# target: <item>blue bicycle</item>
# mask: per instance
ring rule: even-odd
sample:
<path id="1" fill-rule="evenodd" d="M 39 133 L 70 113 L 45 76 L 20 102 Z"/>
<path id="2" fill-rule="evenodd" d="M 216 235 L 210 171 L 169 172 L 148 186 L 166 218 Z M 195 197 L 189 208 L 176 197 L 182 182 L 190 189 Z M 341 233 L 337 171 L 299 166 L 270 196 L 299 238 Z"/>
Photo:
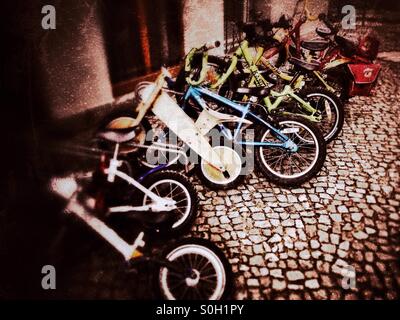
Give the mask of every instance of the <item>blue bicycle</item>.
<path id="1" fill-rule="evenodd" d="M 272 118 L 262 106 L 251 102 L 245 103 L 240 103 L 229 100 L 204 87 L 198 86 L 189 86 L 186 91 L 181 102 L 181 107 L 194 117 L 193 111 L 197 111 L 198 117 L 195 125 L 204 132 L 216 128 L 226 140 L 242 146 L 250 146 L 254 148 L 255 161 L 261 171 L 271 182 L 284 187 L 295 187 L 309 180 L 317 174 L 323 166 L 326 156 L 326 143 L 320 130 L 304 118 L 291 116 L 282 118 Z M 244 138 L 244 128 L 252 128 L 254 133 L 250 139 Z M 215 187 L 218 182 L 208 178 L 202 181 L 211 187 Z M 200 168 L 205 176 L 208 168 L 206 163 L 202 163 Z M 228 110 L 229 114 L 219 112 L 222 108 Z M 251 90 L 266 90 L 262 88 L 255 88 Z M 260 114 L 261 109 L 264 113 Z"/>

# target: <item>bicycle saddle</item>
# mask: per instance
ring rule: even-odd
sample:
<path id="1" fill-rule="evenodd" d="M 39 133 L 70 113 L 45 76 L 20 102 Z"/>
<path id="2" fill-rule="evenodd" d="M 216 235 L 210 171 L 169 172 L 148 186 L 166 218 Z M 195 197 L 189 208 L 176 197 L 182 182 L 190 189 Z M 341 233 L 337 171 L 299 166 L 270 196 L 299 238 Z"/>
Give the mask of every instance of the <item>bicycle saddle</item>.
<path id="1" fill-rule="evenodd" d="M 329 43 L 328 41 L 322 40 L 315 40 L 311 41 L 302 41 L 301 43 L 301 47 L 308 50 L 313 51 L 320 51 L 324 50 L 328 47 Z"/>
<path id="2" fill-rule="evenodd" d="M 237 88 L 236 92 L 239 93 L 253 96 L 257 97 L 261 97 L 266 96 L 269 94 L 270 90 L 269 88 L 263 87 L 254 87 L 246 88 L 248 87 L 244 87 L 242 88 Z"/>
<path id="3" fill-rule="evenodd" d="M 320 65 L 319 63 L 313 62 L 309 62 L 299 59 L 300 58 L 291 57 L 290 59 L 289 57 L 289 62 L 295 65 L 295 66 L 308 71 L 313 71 L 318 69 Z"/>
<path id="4" fill-rule="evenodd" d="M 99 132 L 97 136 L 102 139 L 112 142 L 117 143 L 122 143 L 127 142 L 133 139 L 136 135 L 135 128 L 128 128 L 126 129 L 106 129 L 103 131 Z"/>
<path id="5" fill-rule="evenodd" d="M 236 116 L 229 114 L 223 113 L 213 110 L 209 108 L 204 109 L 212 116 L 216 118 L 217 119 L 224 121 L 232 121 L 232 120 L 237 118 Z"/>
<path id="6" fill-rule="evenodd" d="M 336 35 L 335 37 L 335 41 L 341 48 L 347 56 L 351 56 L 357 53 L 357 44 L 354 42 L 341 36 Z"/>
<path id="7" fill-rule="evenodd" d="M 315 31 L 316 31 L 316 32 L 319 36 L 325 38 L 323 37 L 327 37 L 333 34 L 333 33 L 332 29 L 331 29 L 327 27 L 317 27 Z"/>

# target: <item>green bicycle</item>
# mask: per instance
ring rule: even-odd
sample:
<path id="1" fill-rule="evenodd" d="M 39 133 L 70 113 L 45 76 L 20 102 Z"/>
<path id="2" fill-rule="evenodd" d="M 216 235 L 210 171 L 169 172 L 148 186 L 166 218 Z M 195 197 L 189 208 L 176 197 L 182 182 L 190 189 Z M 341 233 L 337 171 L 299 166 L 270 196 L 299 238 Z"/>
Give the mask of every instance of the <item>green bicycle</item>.
<path id="1" fill-rule="evenodd" d="M 257 50 L 256 56 L 252 53 L 247 39 L 241 42 L 233 55 L 222 58 L 214 56 L 209 56 L 207 52 L 198 48 L 193 48 L 186 57 L 184 67 L 178 75 L 176 90 L 183 91 L 186 83 L 190 85 L 205 85 L 227 98 L 244 102 L 250 99 L 258 103 L 270 114 L 281 116 L 301 116 L 308 120 L 317 124 L 327 142 L 334 140 L 341 131 L 344 120 L 344 109 L 342 104 L 335 94 L 321 88 L 309 88 L 303 89 L 305 74 L 317 69 L 318 65 L 297 59 L 292 57 L 290 61 L 295 66 L 296 72 L 289 83 L 279 90 L 280 84 L 272 85 L 264 78 L 263 73 L 258 67 L 256 63 L 263 54 L 263 50 Z"/>

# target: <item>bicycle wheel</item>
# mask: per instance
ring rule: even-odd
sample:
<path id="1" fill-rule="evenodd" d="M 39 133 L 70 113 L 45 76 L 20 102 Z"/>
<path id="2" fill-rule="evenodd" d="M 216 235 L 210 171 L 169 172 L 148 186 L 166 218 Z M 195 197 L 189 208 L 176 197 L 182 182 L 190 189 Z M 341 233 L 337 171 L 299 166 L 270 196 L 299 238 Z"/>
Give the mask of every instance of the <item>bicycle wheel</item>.
<path id="1" fill-rule="evenodd" d="M 317 88 L 311 88 L 303 90 L 298 95 L 311 104 L 311 106 L 319 111 L 322 117 L 321 121 L 316 123 L 318 128 L 320 129 L 327 143 L 333 141 L 338 135 L 341 131 L 344 123 L 344 108 L 342 103 L 338 97 L 333 93 L 325 89 Z"/>
<path id="2" fill-rule="evenodd" d="M 164 252 L 163 257 L 177 270 L 172 270 L 165 266 L 160 266 L 157 273 L 156 281 L 156 285 L 162 298 L 169 300 L 219 300 L 228 298 L 232 291 L 233 285 L 231 268 L 227 259 L 219 248 L 209 241 L 202 239 L 188 238 L 177 242 L 170 247 Z"/>
<path id="3" fill-rule="evenodd" d="M 243 171 L 244 164 L 240 155 L 237 151 L 230 147 L 226 146 L 214 146 L 213 148 L 216 153 L 221 157 L 222 162 L 226 168 L 226 169 L 230 177 L 224 175 L 224 173 L 218 170 L 203 159 L 200 160 L 200 163 L 197 167 L 198 176 L 202 181 L 205 185 L 212 189 L 217 190 L 222 190 L 231 189 L 236 187 L 243 182 L 245 175 Z"/>
<path id="4" fill-rule="evenodd" d="M 334 94 L 338 97 L 340 101 L 344 104 L 349 100 L 348 90 L 349 84 L 349 78 L 347 72 L 347 68 L 345 64 L 323 71 L 325 76 L 326 76 L 325 81 L 330 86 L 335 90 Z M 310 87 L 318 88 L 327 89 L 324 83 L 313 73 L 309 73 L 308 77 L 306 79 L 306 85 Z"/>
<path id="5" fill-rule="evenodd" d="M 298 149 L 296 153 L 282 148 L 261 146 L 256 148 L 255 153 L 256 161 L 262 172 L 271 182 L 284 187 L 295 187 L 309 180 L 317 174 L 323 166 L 326 156 L 326 144 L 320 131 L 312 124 L 308 121 L 300 117 L 287 117 L 278 120 L 280 130 L 294 142 L 298 145 Z M 272 133 L 266 126 L 257 126 L 255 135 L 256 141 L 277 143 L 282 141 L 275 137 Z"/>
<path id="6" fill-rule="evenodd" d="M 222 157 L 223 163 L 226 167 L 229 175 L 228 177 L 201 158 L 200 163 L 195 166 L 195 169 L 200 180 L 208 187 L 215 190 L 224 190 L 234 188 L 240 184 L 244 180 L 245 175 L 242 169 L 246 165 L 238 152 L 232 148 L 227 146 L 216 146 L 212 148 Z M 180 147 L 181 147 L 184 152 L 188 152 L 191 149 L 185 144 L 172 132 L 167 128 L 156 138 L 156 142 L 167 143 L 171 143 Z M 162 163 L 166 163 L 172 156 L 164 152 L 152 152 L 152 155 L 146 157 L 147 159 L 156 160 L 157 165 Z M 146 161 L 142 160 L 142 164 L 146 166 L 151 167 L 150 161 Z M 175 163 L 178 164 L 184 162 L 178 158 Z M 153 164 L 152 167 L 157 166 Z"/>
<path id="7" fill-rule="evenodd" d="M 159 232 L 164 235 L 175 235 L 184 233 L 189 231 L 197 216 L 198 200 L 197 193 L 190 181 L 182 174 L 177 172 L 168 170 L 169 171 L 159 171 L 150 175 L 147 179 L 144 180 L 143 185 L 156 194 L 161 197 L 169 198 L 176 201 L 176 209 L 170 212 L 172 214 L 176 214 L 177 218 L 173 223 L 160 227 Z M 143 205 L 149 204 L 152 200 L 145 194 L 143 200 Z"/>

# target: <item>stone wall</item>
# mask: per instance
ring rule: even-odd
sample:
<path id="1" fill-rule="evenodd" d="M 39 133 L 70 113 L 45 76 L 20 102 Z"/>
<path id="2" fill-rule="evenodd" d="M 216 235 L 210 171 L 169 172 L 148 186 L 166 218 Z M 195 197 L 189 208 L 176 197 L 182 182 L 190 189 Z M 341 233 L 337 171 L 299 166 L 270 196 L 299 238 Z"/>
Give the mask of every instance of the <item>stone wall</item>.
<path id="1" fill-rule="evenodd" d="M 56 30 L 41 31 L 42 35 L 38 48 L 37 67 L 41 83 L 40 88 L 52 118 L 58 119 L 72 116 L 95 107 L 109 103 L 113 101 L 112 89 L 110 81 L 99 9 L 99 2 L 95 0 L 88 0 L 80 2 L 63 2 L 56 5 Z M 40 28 L 40 23 L 35 27 Z"/>
<path id="2" fill-rule="evenodd" d="M 304 9 L 304 1 L 290 0 L 247 0 L 250 5 L 249 7 L 252 11 L 251 18 L 258 17 L 270 19 L 273 22 L 277 22 L 281 16 L 291 17 L 294 15 L 295 11 L 299 13 Z M 312 15 L 317 15 L 320 13 L 328 13 L 329 0 L 309 0 L 307 5 Z M 309 21 L 301 27 L 301 37 L 310 38 L 315 36 L 315 28 L 322 23 L 316 21 Z M 297 10 L 296 7 L 297 2 L 298 3 Z M 295 22 L 298 20 L 295 17 Z"/>
<path id="3" fill-rule="evenodd" d="M 271 0 L 267 2 L 270 3 L 271 16 L 271 20 L 274 22 L 278 20 L 283 13 L 289 16 L 292 16 L 296 8 L 297 0 Z M 307 6 L 313 16 L 316 16 L 321 13 L 327 13 L 329 5 L 329 0 L 309 0 Z M 314 31 L 317 26 L 321 24 L 319 21 L 308 21 L 303 25 L 301 29 L 301 36 L 307 38 L 315 36 L 315 32 Z M 302 11 L 304 4 L 300 3 L 297 11 Z"/>
<path id="4" fill-rule="evenodd" d="M 59 119 L 69 117 L 94 108 L 110 103 L 114 100 L 107 61 L 107 55 L 104 45 L 104 32 L 101 19 L 101 1 L 87 0 L 79 2 L 48 1 L 44 4 L 53 4 L 57 11 L 57 19 L 56 30 L 42 30 L 40 25 L 42 1 L 36 0 L 23 6 L 36 17 L 32 21 L 32 28 L 36 33 L 33 38 L 37 51 L 35 70 L 37 74 L 35 76 L 37 87 L 35 87 L 36 93 L 41 96 L 41 101 L 44 107 L 49 111 L 51 118 Z M 206 43 L 224 40 L 224 1 L 230 0 L 182 0 L 183 8 L 183 26 L 184 30 L 183 41 L 184 52 L 186 53 L 193 47 L 197 47 Z M 292 15 L 296 0 L 248 0 L 248 4 L 251 3 L 259 9 L 263 9 L 274 21 L 283 13 Z M 326 10 L 328 6 L 328 0 L 310 0 L 310 8 L 313 13 L 318 13 Z M 223 54 L 223 47 L 211 51 L 214 54 Z M 315 29 L 314 24 L 302 29 L 311 30 Z"/>
<path id="5" fill-rule="evenodd" d="M 222 42 L 224 39 L 224 0 L 184 0 L 183 14 L 184 38 L 184 50 L 186 54 L 192 47 L 198 47 L 204 44 L 218 40 Z M 217 53 L 222 54 L 224 49 L 222 47 L 212 51 L 212 53 L 217 54 Z"/>

